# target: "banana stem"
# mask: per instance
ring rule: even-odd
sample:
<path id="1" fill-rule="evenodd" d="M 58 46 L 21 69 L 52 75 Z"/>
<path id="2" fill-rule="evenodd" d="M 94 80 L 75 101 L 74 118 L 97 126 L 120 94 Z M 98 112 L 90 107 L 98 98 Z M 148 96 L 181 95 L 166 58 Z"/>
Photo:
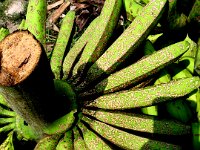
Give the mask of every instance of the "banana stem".
<path id="1" fill-rule="evenodd" d="M 66 110 L 65 105 L 57 99 L 55 100 L 55 90 L 53 78 L 53 74 L 49 65 L 48 60 L 43 48 L 30 32 L 26 31 L 18 31 L 8 36 L 0 43 L 1 55 L 2 55 L 0 63 L 0 92 L 8 103 L 10 107 L 24 119 L 34 130 L 38 136 L 38 137 L 42 137 L 44 133 L 44 129 L 51 123 L 61 116 L 63 116 L 65 112 L 61 110 Z M 6 115 L 8 112 L 5 112 Z"/>

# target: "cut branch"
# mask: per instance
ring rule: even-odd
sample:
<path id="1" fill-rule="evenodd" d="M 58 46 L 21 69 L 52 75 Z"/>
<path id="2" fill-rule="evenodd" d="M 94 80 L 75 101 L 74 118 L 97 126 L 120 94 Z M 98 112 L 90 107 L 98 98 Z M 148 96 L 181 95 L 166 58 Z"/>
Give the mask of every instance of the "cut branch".
<path id="1" fill-rule="evenodd" d="M 51 71 L 50 66 L 43 48 L 40 43 L 36 40 L 32 34 L 27 31 L 17 31 L 7 36 L 4 40 L 0 42 L 0 55 L 1 53 L 0 62 L 0 92 L 5 98 L 15 112 L 16 112 L 36 131 L 39 136 L 42 136 L 44 130 L 48 125 L 56 119 L 64 114 L 64 110 L 65 105 L 57 99 L 55 101 L 55 92 L 53 79 L 53 75 Z"/>

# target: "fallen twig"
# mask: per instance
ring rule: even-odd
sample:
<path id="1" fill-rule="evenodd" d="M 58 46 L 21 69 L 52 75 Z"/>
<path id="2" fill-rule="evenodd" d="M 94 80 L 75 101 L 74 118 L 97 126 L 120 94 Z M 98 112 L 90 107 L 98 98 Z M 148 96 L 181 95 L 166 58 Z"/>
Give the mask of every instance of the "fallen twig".
<path id="1" fill-rule="evenodd" d="M 60 0 L 56 2 L 47 6 L 47 9 L 48 11 L 64 3 L 64 0 Z"/>
<path id="2" fill-rule="evenodd" d="M 53 12 L 49 19 L 50 24 L 51 23 L 55 23 L 60 16 L 66 9 L 70 4 L 70 2 L 68 1 L 66 2 L 65 2 L 57 9 Z"/>

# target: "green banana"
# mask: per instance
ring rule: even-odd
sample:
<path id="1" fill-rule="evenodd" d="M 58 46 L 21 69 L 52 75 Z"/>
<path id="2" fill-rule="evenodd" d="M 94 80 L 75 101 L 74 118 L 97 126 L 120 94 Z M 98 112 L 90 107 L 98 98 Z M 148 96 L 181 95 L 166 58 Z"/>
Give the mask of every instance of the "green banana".
<path id="1" fill-rule="evenodd" d="M 186 57 L 186 55 L 184 58 L 183 56 L 181 60 L 176 63 L 171 64 L 168 68 L 169 71 L 172 76 L 172 79 L 176 80 L 177 79 L 191 77 L 193 76 L 191 72 L 193 71 L 191 71 L 194 65 L 193 66 L 194 62 L 194 59 L 190 57 Z M 188 64 L 189 62 L 189 66 Z"/>
<path id="2" fill-rule="evenodd" d="M 163 83 L 167 83 L 171 81 L 171 77 L 169 73 L 168 74 L 167 70 L 163 69 L 160 74 L 158 78 L 154 83 L 154 85 L 162 84 Z M 159 114 L 159 105 L 155 105 L 157 106 L 153 106 L 145 107 L 141 108 L 142 113 L 149 115 L 158 116 Z"/>
<path id="3" fill-rule="evenodd" d="M 173 149 L 180 149 L 180 147 L 178 146 L 163 142 L 159 141 L 157 141 L 142 137 L 134 135 L 124 131 L 111 126 L 101 122 L 94 120 L 92 120 L 87 117 L 83 117 L 82 120 L 88 123 L 92 129 L 96 131 L 99 134 L 114 144 L 124 149 L 162 149 L 166 148 Z"/>
<path id="4" fill-rule="evenodd" d="M 1 118 L 0 121 L 0 125 L 8 124 L 13 123 L 15 123 L 16 119 L 13 117 L 9 118 Z"/>
<path id="5" fill-rule="evenodd" d="M 62 133 L 71 128 L 75 120 L 76 119 L 74 114 L 77 113 L 77 109 L 76 96 L 71 87 L 67 82 L 60 80 L 54 80 L 55 89 L 55 93 L 57 93 L 57 96 L 63 96 L 63 95 L 67 97 L 69 99 L 67 99 L 70 103 L 70 105 L 69 112 L 63 116 L 53 122 L 47 126 L 44 130 L 45 133 L 49 135 L 55 134 Z"/>
<path id="6" fill-rule="evenodd" d="M 0 145 L 0 149 L 3 150 L 14 150 L 13 139 L 13 131 L 11 131 L 8 135 L 8 136 L 4 142 Z"/>
<path id="7" fill-rule="evenodd" d="M 191 111 L 193 111 L 196 115 L 197 110 L 197 106 L 198 100 L 199 89 L 197 89 L 195 90 L 188 95 L 186 99 L 189 103 L 188 103 L 191 109 Z"/>
<path id="8" fill-rule="evenodd" d="M 137 1 L 131 0 L 123 0 L 123 5 L 125 9 L 126 13 L 126 16 L 129 21 L 133 21 L 135 17 L 137 17 L 142 9 L 143 9 L 143 6 L 136 2 Z"/>
<path id="9" fill-rule="evenodd" d="M 6 125 L 2 127 L 0 127 L 0 133 L 4 133 L 14 130 L 15 126 L 15 123 L 11 123 L 11 124 Z"/>
<path id="10" fill-rule="evenodd" d="M 66 47 L 68 44 L 69 39 L 71 34 L 74 22 L 75 16 L 75 11 L 69 11 L 64 18 L 62 22 L 61 26 L 57 39 L 56 43 L 53 50 L 50 62 L 51 68 L 54 74 L 55 78 L 56 79 L 60 79 L 61 72 L 63 59 L 65 52 Z"/>
<path id="11" fill-rule="evenodd" d="M 79 150 L 79 149 L 83 150 L 87 150 L 86 144 L 84 140 L 81 136 L 77 127 L 76 126 L 73 128 L 74 138 L 74 150 Z"/>
<path id="12" fill-rule="evenodd" d="M 192 112 L 188 105 L 187 101 L 186 101 L 183 99 L 179 99 L 172 102 L 168 103 L 165 104 L 167 115 L 171 117 L 184 123 L 188 123 L 190 120 L 191 122 L 191 120 L 193 116 Z"/>
<path id="13" fill-rule="evenodd" d="M 4 39 L 9 33 L 9 30 L 5 28 L 1 27 L 0 30 L 0 41 Z"/>
<path id="14" fill-rule="evenodd" d="M 199 87 L 196 95 L 197 102 L 197 106 L 196 111 L 197 113 L 197 119 L 200 123 L 200 90 Z"/>
<path id="15" fill-rule="evenodd" d="M 95 31 L 94 30 L 91 38 L 86 45 L 80 57 L 80 58 L 73 69 L 73 75 L 77 75 L 77 73 L 79 77 L 81 77 L 83 73 L 87 71 L 90 66 L 103 54 L 107 45 L 107 43 L 112 35 L 113 32 L 118 22 L 120 11 L 121 13 L 122 1 L 123 0 L 107 0 L 109 1 L 105 1 L 105 2 L 100 15 L 99 22 L 100 25 L 97 25 Z"/>
<path id="16" fill-rule="evenodd" d="M 38 140 L 39 138 L 38 134 L 36 133 L 34 129 L 33 129 L 27 124 L 26 123 L 18 114 L 15 119 L 16 119 L 16 123 L 15 121 L 16 125 L 15 130 L 17 131 L 18 135 L 18 136 L 22 136 L 24 138 L 22 139 L 31 140 Z"/>
<path id="17" fill-rule="evenodd" d="M 187 41 L 182 41 L 164 48 L 161 50 L 143 59 L 117 72 L 112 74 L 107 78 L 96 84 L 96 86 L 81 95 L 89 95 L 99 93 L 107 93 L 117 91 L 125 88 L 136 83 L 149 75 L 151 75 L 158 71 L 170 63 L 174 61 L 182 54 L 187 50 L 189 46 Z M 80 88 L 81 90 L 82 86 L 81 84 Z M 78 89 L 79 91 L 79 87 L 77 87 Z"/>
<path id="18" fill-rule="evenodd" d="M 23 18 L 19 26 L 18 27 L 19 30 L 26 30 L 27 28 L 26 24 L 26 20 L 24 19 Z"/>
<path id="19" fill-rule="evenodd" d="M 90 40 L 91 38 L 91 34 L 95 29 L 97 25 L 97 24 L 99 21 L 99 17 L 98 17 L 94 19 L 87 28 L 82 35 L 69 51 L 64 59 L 63 66 L 63 79 L 69 79 L 71 76 L 72 71 L 71 73 L 71 71 L 73 68 L 75 64 L 76 63 L 79 56 L 83 51 L 83 50 L 86 45 Z"/>
<path id="20" fill-rule="evenodd" d="M 185 39 L 187 41 L 190 43 L 190 47 L 188 51 L 181 56 L 183 57 L 187 56 L 190 57 L 195 57 L 197 50 L 197 45 L 193 40 L 192 41 L 188 35 L 187 35 Z"/>
<path id="21" fill-rule="evenodd" d="M 26 16 L 26 23 L 25 23 L 27 28 L 36 38 L 44 47 L 45 49 L 46 47 L 46 30 L 45 24 L 46 26 L 46 16 L 47 4 L 46 0 L 30 0 L 28 4 L 28 6 Z"/>
<path id="22" fill-rule="evenodd" d="M 144 56 L 147 56 L 152 54 L 156 52 L 156 51 L 153 46 L 152 42 L 150 40 L 146 40 L 146 41 L 144 45 L 143 52 L 144 50 Z"/>
<path id="23" fill-rule="evenodd" d="M 181 135 L 190 134 L 190 130 L 191 130 L 190 126 L 182 124 L 179 122 L 172 120 L 160 119 L 157 117 L 149 116 L 138 114 L 131 113 L 113 112 L 108 112 L 99 110 L 95 110 L 97 111 L 83 109 L 83 114 L 86 114 L 91 116 L 94 117 L 100 121 L 110 125 L 127 129 L 132 129 L 130 130 L 145 132 L 158 134 L 175 135 Z M 156 125 L 156 129 L 155 131 L 155 127 Z"/>
<path id="24" fill-rule="evenodd" d="M 82 122 L 79 122 L 78 125 L 79 128 L 81 129 L 85 143 L 88 149 L 91 150 L 111 150 L 111 148 L 96 134 L 92 131 L 87 128 Z"/>
<path id="25" fill-rule="evenodd" d="M 163 68 L 158 78 L 154 83 L 154 85 L 157 85 L 162 83 L 166 83 L 170 81 L 171 79 L 170 74 L 169 76 L 168 72 L 164 69 Z M 149 115 L 158 116 L 158 106 L 156 105 L 157 106 L 153 106 L 145 107 L 141 108 L 142 113 Z M 147 55 L 149 55 L 155 52 L 155 50 L 151 41 L 149 40 L 147 40 L 144 47 L 144 53 L 145 57 Z"/>
<path id="26" fill-rule="evenodd" d="M 200 148 L 200 123 L 198 122 L 194 122 L 196 123 L 192 123 L 192 130 L 193 140 L 192 138 L 193 145 L 193 149 L 195 150 L 199 150 Z"/>
<path id="27" fill-rule="evenodd" d="M 170 68 L 168 70 L 170 74 L 174 80 L 177 79 L 183 78 L 192 77 L 192 75 L 189 70 L 188 71 L 185 67 L 184 69 L 182 66 L 181 67 L 179 63 L 173 63 L 167 67 Z"/>
<path id="28" fill-rule="evenodd" d="M 194 69 L 195 67 L 195 72 L 200 75 L 200 37 L 198 40 L 197 47 L 197 51 L 195 57 L 195 66 Z"/>
<path id="29" fill-rule="evenodd" d="M 73 136 L 72 138 L 73 134 L 72 130 L 70 130 L 66 132 L 63 138 L 59 141 L 57 147 L 56 145 L 56 150 L 73 150 L 73 138 L 72 140 Z"/>
<path id="30" fill-rule="evenodd" d="M 54 134 L 56 135 L 47 136 L 42 139 L 39 141 L 34 149 L 35 150 L 55 150 L 61 136 L 60 134 Z"/>
<path id="31" fill-rule="evenodd" d="M 45 133 L 51 135 L 55 134 L 62 133 L 72 127 L 72 126 L 74 122 L 75 118 L 74 114 L 78 111 L 77 110 L 73 110 L 71 111 L 67 114 L 55 121 L 47 126 L 44 130 Z"/>
<path id="32" fill-rule="evenodd" d="M 182 11 L 178 11 L 181 9 L 181 5 L 178 4 L 181 4 L 177 1 L 179 0 L 170 0 L 168 5 L 169 5 L 167 16 L 167 17 L 162 24 L 162 25 L 167 27 L 168 31 L 169 32 L 176 31 L 180 31 L 186 27 L 187 21 L 187 17 Z"/>
<path id="33" fill-rule="evenodd" d="M 6 106 L 6 107 L 10 108 L 8 104 L 3 96 L 3 95 L 0 94 L 0 105 Z"/>
<path id="34" fill-rule="evenodd" d="M 151 41 L 153 43 L 155 43 L 157 39 L 163 35 L 163 33 L 158 33 L 160 34 L 150 35 L 146 38 Z"/>
<path id="35" fill-rule="evenodd" d="M 122 109 L 120 110 L 127 109 L 141 107 L 153 105 L 158 103 L 167 101 L 176 98 L 184 96 L 189 93 L 196 89 L 200 86 L 200 81 L 199 77 L 193 77 L 189 78 L 185 78 L 177 80 L 172 80 L 171 82 L 163 84 L 148 87 L 140 89 L 123 91 L 115 93 L 105 95 L 98 97 L 95 101 L 91 102 L 88 106 L 91 106 L 106 109 L 113 109 L 111 110 L 118 109 Z"/>
<path id="36" fill-rule="evenodd" d="M 178 99 L 178 100 L 171 102 L 167 102 L 165 105 L 166 111 L 168 116 L 172 116 L 171 117 L 183 122 L 185 123 L 190 122 L 193 116 L 191 109 L 189 106 L 189 102 L 184 99 Z M 175 63 L 170 66 L 169 67 L 169 71 L 172 76 L 172 79 L 176 80 L 177 79 L 183 78 L 192 77 L 192 75 L 187 69 L 183 68 L 180 67 L 179 63 L 177 64 Z"/>
<path id="37" fill-rule="evenodd" d="M 14 117 L 16 116 L 16 113 L 14 111 L 6 109 L 0 105 L 0 116 Z"/>
<path id="38" fill-rule="evenodd" d="M 200 27 L 200 23 L 199 21 L 200 11 L 199 12 L 200 5 L 200 0 L 195 0 L 192 8 L 190 12 L 189 11 L 188 20 L 188 26 L 189 32 L 188 32 L 190 37 L 195 40 L 195 43 L 197 39 L 198 41 L 200 30 L 199 31 Z"/>
<path id="39" fill-rule="evenodd" d="M 194 74 L 194 70 L 195 58 L 194 57 L 184 56 L 185 57 L 181 57 L 178 62 L 178 64 L 182 66 L 183 67 L 184 67 L 188 70 L 189 70 L 191 74 Z"/>
<path id="40" fill-rule="evenodd" d="M 165 9 L 164 9 L 166 5 L 166 0 L 156 0 L 148 3 L 144 8 L 141 14 L 134 19 L 134 20 L 129 26 L 120 36 L 104 53 L 90 68 L 87 73 L 86 79 L 86 82 L 91 82 L 95 80 L 105 74 L 108 75 L 114 72 L 120 66 L 122 62 L 124 62 L 127 57 L 134 53 L 140 44 L 145 40 L 149 33 L 157 23 L 160 18 L 162 15 Z M 127 40 L 127 36 L 128 38 L 130 40 Z"/>
<path id="41" fill-rule="evenodd" d="M 168 74 L 167 70 L 163 69 L 165 70 L 161 70 L 163 71 L 161 72 L 159 77 L 154 83 L 154 85 L 162 84 L 163 83 L 167 83 L 171 81 L 171 77 L 169 73 Z"/>
<path id="42" fill-rule="evenodd" d="M 173 79 L 183 78 L 188 77 L 192 77 L 192 73 L 194 72 L 194 59 L 193 57 L 185 56 L 183 57 L 181 57 L 179 61 L 177 63 L 173 64 L 172 65 L 172 66 L 168 68 L 170 69 L 171 67 L 171 74 L 173 77 Z M 189 94 L 186 99 L 188 101 L 183 103 L 187 103 L 188 104 L 179 104 L 182 105 L 188 105 L 192 108 L 191 111 L 189 111 L 188 112 L 190 115 L 192 110 L 193 111 L 196 112 L 197 104 L 197 97 L 198 89 L 196 89 L 196 90 Z M 185 106 L 187 110 L 190 110 L 189 109 L 188 106 Z M 184 111 L 183 114 L 185 113 Z M 177 103 L 179 103 L 178 101 Z"/>
<path id="43" fill-rule="evenodd" d="M 147 107 L 142 107 L 141 110 L 142 113 L 148 115 L 154 116 L 158 116 L 159 115 L 158 106 L 149 106 Z"/>

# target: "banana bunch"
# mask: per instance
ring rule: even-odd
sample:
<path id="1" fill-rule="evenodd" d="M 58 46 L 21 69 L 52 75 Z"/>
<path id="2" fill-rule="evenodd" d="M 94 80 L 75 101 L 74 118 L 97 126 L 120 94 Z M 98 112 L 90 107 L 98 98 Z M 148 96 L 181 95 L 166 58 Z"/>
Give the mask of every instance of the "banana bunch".
<path id="1" fill-rule="evenodd" d="M 38 138 L 30 124 L 26 125 L 24 120 L 8 109 L 8 106 L 0 108 L 0 114 L 10 114 L 9 118 L 4 118 L 2 124 L 9 124 L 9 131 L 7 126 L 6 132 L 11 131 L 6 139 L 1 146 L 6 150 L 13 147 L 12 142 L 13 130 L 20 137 L 29 141 L 33 140 L 37 142 L 34 150 L 58 150 L 87 149 L 91 150 L 106 149 L 176 149 L 189 148 L 193 145 L 186 142 L 190 140 L 192 132 L 194 135 L 198 130 L 196 125 L 191 126 L 188 122 L 192 121 L 199 108 L 199 96 L 200 78 L 195 75 L 194 67 L 197 48 L 194 42 L 188 36 L 183 39 L 163 46 L 159 50 L 157 44 L 165 33 L 161 33 L 153 35 L 154 30 L 162 27 L 162 19 L 168 10 L 168 4 L 167 0 L 137 0 L 133 1 L 119 0 L 106 0 L 104 6 L 100 15 L 94 19 L 74 45 L 71 45 L 69 38 L 73 34 L 72 29 L 74 25 L 75 11 L 69 11 L 63 20 L 61 27 L 60 32 L 50 59 L 50 65 L 55 77 L 54 83 L 56 93 L 58 98 L 65 96 L 69 103 L 68 113 L 47 126 L 44 130 L 44 134 L 42 138 Z M 37 10 L 46 6 L 43 2 L 39 2 L 34 0 L 30 0 L 28 10 L 26 22 L 22 22 L 20 29 L 28 29 L 45 47 L 44 32 L 44 16 L 39 15 L 44 14 Z M 132 22 L 114 42 L 110 42 L 117 26 L 123 7 L 128 8 L 126 10 L 131 17 L 128 17 Z M 161 118 L 158 110 L 161 104 L 164 107 L 166 116 Z M 175 7 L 176 1 L 170 3 L 170 9 Z M 0 98 L 0 106 L 7 105 Z M 194 137 L 194 144 L 198 145 L 198 139 Z M 32 13 L 36 14 L 31 21 Z M 38 22 L 33 22 L 33 20 L 43 20 Z M 134 7 L 129 6 L 134 3 Z M 2 133 L 6 130 L 2 128 Z"/>

